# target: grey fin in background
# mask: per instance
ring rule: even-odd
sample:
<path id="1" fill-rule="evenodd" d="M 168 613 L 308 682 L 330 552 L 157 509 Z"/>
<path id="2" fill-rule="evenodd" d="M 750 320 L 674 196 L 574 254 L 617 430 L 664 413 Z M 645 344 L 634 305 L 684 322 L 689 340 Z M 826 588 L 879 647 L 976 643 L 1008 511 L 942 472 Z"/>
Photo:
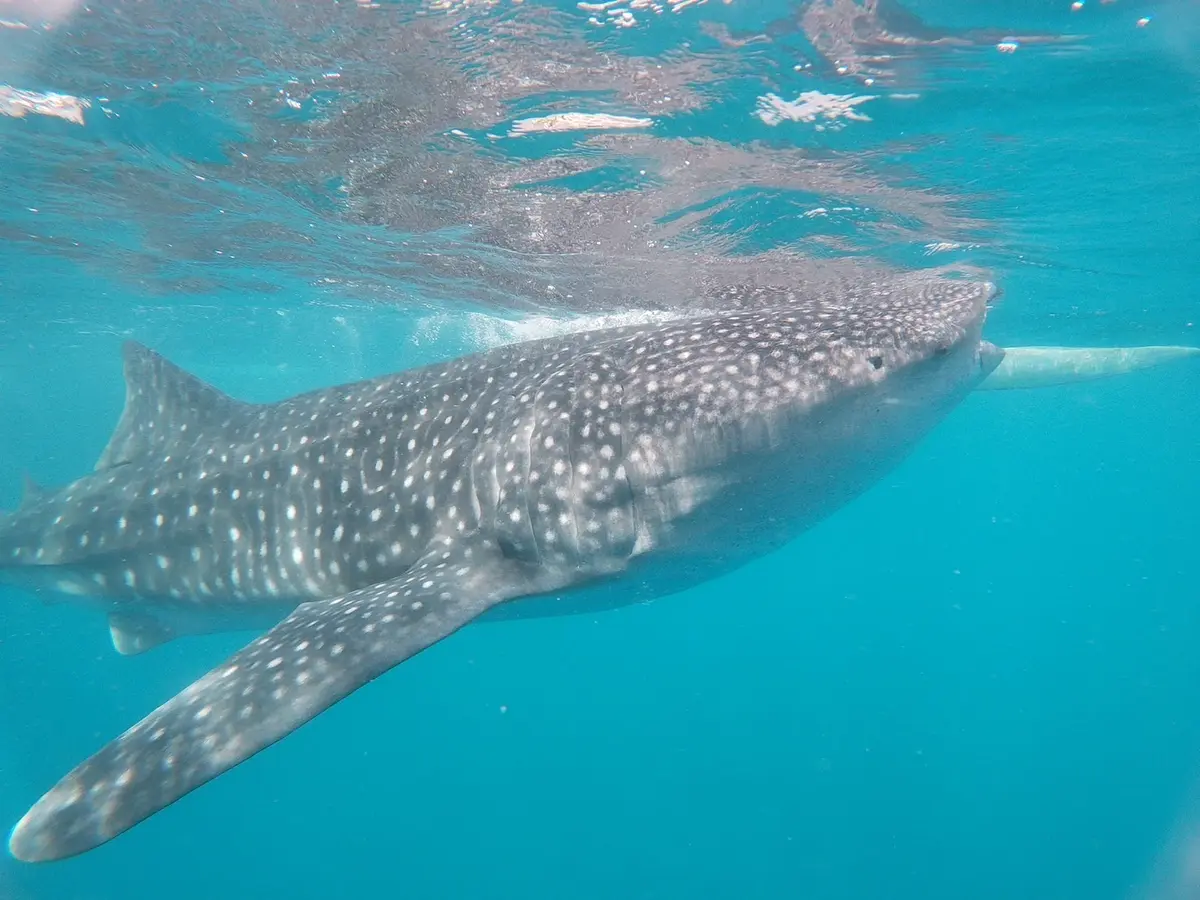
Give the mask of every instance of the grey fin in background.
<path id="1" fill-rule="evenodd" d="M 122 655 L 128 656 L 140 654 L 169 641 L 177 636 L 173 630 L 153 617 L 145 614 L 131 613 L 111 613 L 108 617 L 110 636 L 114 649 Z"/>
<path id="2" fill-rule="evenodd" d="M 49 492 L 35 481 L 27 472 L 23 477 L 23 489 L 22 498 L 19 505 L 19 509 L 25 509 L 35 505 L 40 502 L 48 496 Z"/>
<path id="3" fill-rule="evenodd" d="M 96 466 L 100 470 L 132 461 L 147 455 L 167 455 L 175 448 L 185 449 L 212 429 L 229 427 L 249 405 L 232 398 L 171 363 L 159 354 L 136 342 L 130 341 L 123 348 L 126 389 L 126 403 L 121 418 Z"/>
<path id="4" fill-rule="evenodd" d="M 400 577 L 333 599 L 302 604 L 277 626 L 187 688 L 73 770 L 36 803 L 14 829 L 8 844 L 12 856 L 27 862 L 68 858 L 100 845 L 279 740 L 367 682 L 447 636 L 499 602 L 531 592 L 531 583 L 518 563 L 503 558 L 495 544 L 454 545 L 446 538 Z"/>

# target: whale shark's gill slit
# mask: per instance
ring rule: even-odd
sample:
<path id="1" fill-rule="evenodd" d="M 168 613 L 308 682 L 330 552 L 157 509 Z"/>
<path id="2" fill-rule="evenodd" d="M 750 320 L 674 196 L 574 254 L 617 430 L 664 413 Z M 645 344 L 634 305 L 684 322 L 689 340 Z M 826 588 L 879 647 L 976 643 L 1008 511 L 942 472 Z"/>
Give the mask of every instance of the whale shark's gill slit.
<path id="1" fill-rule="evenodd" d="M 225 394 L 171 363 L 157 353 L 138 343 L 129 341 L 123 347 L 126 397 L 123 413 L 106 447 L 96 465 L 98 471 L 153 455 L 168 456 L 173 450 L 190 448 L 199 438 L 217 431 L 228 432 L 238 418 L 252 407 Z"/>
<path id="2" fill-rule="evenodd" d="M 330 600 L 305 603 L 274 628 L 197 681 L 69 773 L 30 810 L 13 831 L 8 845 L 14 857 L 31 862 L 66 858 L 98 846 L 282 738 L 369 681 L 445 637 L 496 604 L 529 591 L 525 570 L 501 558 L 494 544 L 476 541 L 459 544 L 440 542 L 404 575 Z"/>
<path id="3" fill-rule="evenodd" d="M 534 451 L 534 442 L 539 429 L 538 406 L 536 402 L 528 409 L 528 418 L 522 439 L 520 481 L 524 483 L 526 489 L 521 491 L 519 505 L 523 508 L 524 520 L 528 525 L 529 540 L 528 561 L 539 565 L 543 562 L 542 553 L 535 527 L 536 522 L 531 478 L 536 481 Z M 535 395 L 540 388 L 536 385 L 529 385 L 529 395 Z"/>

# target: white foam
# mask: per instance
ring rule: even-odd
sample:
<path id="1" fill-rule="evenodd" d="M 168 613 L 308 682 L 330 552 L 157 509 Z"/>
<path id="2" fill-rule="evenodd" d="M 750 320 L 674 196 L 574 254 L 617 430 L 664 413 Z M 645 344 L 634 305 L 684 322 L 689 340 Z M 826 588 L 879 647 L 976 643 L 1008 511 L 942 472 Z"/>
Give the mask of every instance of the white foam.
<path id="1" fill-rule="evenodd" d="M 0 115 L 18 118 L 22 118 L 30 114 L 37 114 L 57 118 L 80 125 L 85 124 L 84 113 L 91 105 L 89 100 L 65 94 L 50 92 L 40 92 L 18 89 L 6 84 L 0 84 Z"/>
<path id="2" fill-rule="evenodd" d="M 628 310 L 604 314 L 560 316 L 534 315 L 512 319 L 480 313 L 438 313 L 419 320 L 414 337 L 420 343 L 439 343 L 455 332 L 467 344 L 470 351 L 479 351 L 514 343 L 591 330 L 670 321 L 682 317 L 684 313 L 644 310 Z"/>
<path id="3" fill-rule="evenodd" d="M 870 117 L 855 108 L 876 98 L 874 95 L 828 94 L 817 91 L 807 91 L 800 94 L 795 100 L 787 101 L 772 92 L 758 97 L 755 115 L 766 125 L 775 126 L 785 121 L 816 123 L 816 130 L 839 129 L 848 121 L 871 122 Z"/>

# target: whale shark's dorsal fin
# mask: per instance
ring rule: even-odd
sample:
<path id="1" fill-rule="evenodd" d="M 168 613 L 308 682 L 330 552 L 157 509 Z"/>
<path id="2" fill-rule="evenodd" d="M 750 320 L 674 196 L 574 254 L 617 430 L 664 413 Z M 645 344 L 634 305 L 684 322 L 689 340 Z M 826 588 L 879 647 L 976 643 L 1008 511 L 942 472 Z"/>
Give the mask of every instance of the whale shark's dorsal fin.
<path id="1" fill-rule="evenodd" d="M 147 455 L 169 455 L 174 447 L 185 448 L 214 428 L 228 428 L 248 405 L 232 398 L 171 363 L 159 354 L 136 342 L 129 341 L 123 347 L 126 388 L 126 401 L 122 416 L 96 466 L 100 470 L 136 460 Z"/>

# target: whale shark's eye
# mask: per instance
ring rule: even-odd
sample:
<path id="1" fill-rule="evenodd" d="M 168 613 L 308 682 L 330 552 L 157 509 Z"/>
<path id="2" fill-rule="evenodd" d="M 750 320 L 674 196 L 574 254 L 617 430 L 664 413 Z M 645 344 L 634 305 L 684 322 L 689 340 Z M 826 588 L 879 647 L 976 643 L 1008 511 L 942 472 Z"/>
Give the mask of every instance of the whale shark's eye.
<path id="1" fill-rule="evenodd" d="M 882 355 L 875 355 L 868 358 L 868 362 L 877 370 L 882 368 L 884 363 Z"/>
<path id="2" fill-rule="evenodd" d="M 949 348 L 944 346 L 940 346 L 934 349 L 934 356 L 941 357 L 947 355 L 949 351 Z"/>

